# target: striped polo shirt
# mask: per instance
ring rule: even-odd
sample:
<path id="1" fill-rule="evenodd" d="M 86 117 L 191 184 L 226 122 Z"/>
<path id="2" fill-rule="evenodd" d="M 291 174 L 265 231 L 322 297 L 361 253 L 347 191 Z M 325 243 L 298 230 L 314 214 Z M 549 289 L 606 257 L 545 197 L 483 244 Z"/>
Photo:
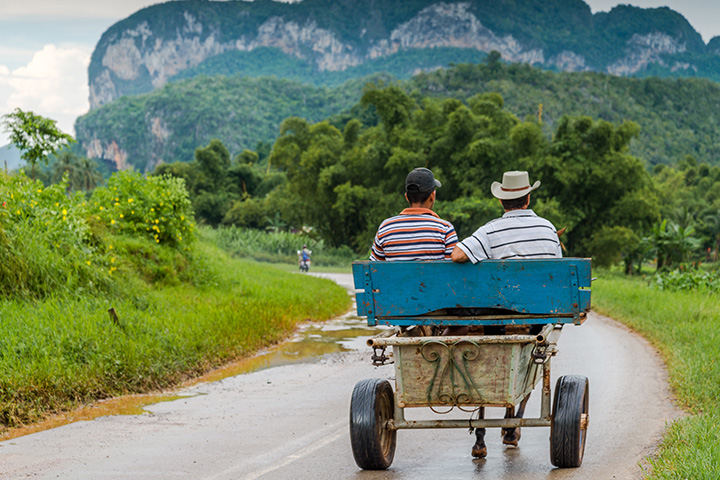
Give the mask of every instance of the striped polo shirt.
<path id="1" fill-rule="evenodd" d="M 432 210 L 423 208 L 407 208 L 398 215 L 387 219 L 382 222 L 375 237 L 370 258 L 371 261 L 424 260 L 450 260 L 451 253 L 457 242 L 457 235 L 452 224 L 442 219 Z"/>
<path id="2" fill-rule="evenodd" d="M 547 220 L 538 216 L 531 209 L 520 209 L 506 212 L 502 217 L 491 221 L 479 228 L 469 237 L 458 243 L 458 247 L 464 252 L 472 263 L 485 259 L 542 258 L 562 257 L 561 247 L 555 227 Z"/>

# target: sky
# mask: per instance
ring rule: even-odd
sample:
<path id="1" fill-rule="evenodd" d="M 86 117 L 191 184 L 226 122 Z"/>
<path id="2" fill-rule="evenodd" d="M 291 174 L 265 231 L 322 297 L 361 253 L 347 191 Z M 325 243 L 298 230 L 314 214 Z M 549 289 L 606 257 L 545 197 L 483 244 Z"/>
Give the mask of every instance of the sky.
<path id="1" fill-rule="evenodd" d="M 0 116 L 9 113 L 18 107 L 56 120 L 61 130 L 74 136 L 74 120 L 89 110 L 87 72 L 92 51 L 105 29 L 140 9 L 158 2 L 147 0 L 0 0 Z M 706 42 L 720 33 L 720 2 L 716 0 L 629 0 L 621 2 L 613 0 L 586 0 L 593 12 L 606 11 L 619 4 L 630 4 L 645 8 L 668 6 L 685 16 Z M 0 129 L 0 146 L 7 144 L 7 134 Z"/>

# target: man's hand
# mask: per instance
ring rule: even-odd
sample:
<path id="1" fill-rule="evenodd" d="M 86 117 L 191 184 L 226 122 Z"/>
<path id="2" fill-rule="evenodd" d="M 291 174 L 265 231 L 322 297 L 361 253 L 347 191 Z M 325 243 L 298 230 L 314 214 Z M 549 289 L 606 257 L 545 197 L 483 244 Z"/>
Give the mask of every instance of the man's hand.
<path id="1" fill-rule="evenodd" d="M 451 254 L 451 258 L 453 262 L 459 263 L 463 263 L 468 261 L 469 259 L 463 250 L 461 249 L 456 245 L 453 250 Z"/>

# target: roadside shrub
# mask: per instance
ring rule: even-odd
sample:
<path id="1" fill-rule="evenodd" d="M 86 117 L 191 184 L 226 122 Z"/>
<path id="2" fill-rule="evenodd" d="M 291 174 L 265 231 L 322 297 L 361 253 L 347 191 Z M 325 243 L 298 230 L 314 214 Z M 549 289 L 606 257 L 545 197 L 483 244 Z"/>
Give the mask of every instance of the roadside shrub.
<path id="1" fill-rule="evenodd" d="M 183 179 L 167 175 L 146 177 L 134 171 L 120 171 L 110 177 L 106 186 L 95 190 L 89 203 L 91 212 L 95 219 L 107 225 L 112 233 L 148 237 L 156 242 L 174 247 L 187 246 L 195 239 L 194 215 L 187 190 Z"/>
<path id="2" fill-rule="evenodd" d="M 0 173 L 0 295 L 5 298 L 19 297 L 30 298 L 39 298 L 64 291 L 71 292 L 87 289 L 104 288 L 108 286 L 110 273 L 108 261 L 86 219 L 88 205 L 83 194 L 67 194 L 67 178 L 58 184 L 46 187 L 39 181 L 30 180 L 22 173 L 11 175 Z"/>
<path id="3" fill-rule="evenodd" d="M 701 290 L 706 289 L 712 292 L 716 292 L 720 291 L 720 275 L 716 272 L 710 272 L 693 269 L 687 269 L 685 270 L 677 270 L 661 272 L 655 278 L 655 286 L 661 290 L 677 291 L 682 290 L 686 291 L 693 290 Z"/>

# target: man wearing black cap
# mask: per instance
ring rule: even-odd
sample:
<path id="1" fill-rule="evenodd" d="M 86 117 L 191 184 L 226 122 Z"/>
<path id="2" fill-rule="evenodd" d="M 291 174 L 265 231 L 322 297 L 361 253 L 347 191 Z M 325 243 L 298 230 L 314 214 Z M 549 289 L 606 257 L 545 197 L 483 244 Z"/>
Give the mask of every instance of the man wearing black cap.
<path id="1" fill-rule="evenodd" d="M 450 260 L 452 251 L 457 242 L 457 235 L 452 224 L 442 219 L 432 210 L 436 197 L 436 187 L 441 187 L 441 183 L 435 179 L 433 173 L 428 168 L 416 168 L 407 175 L 405 197 L 411 206 L 396 216 L 386 219 L 381 223 L 372 246 L 371 261 L 418 260 Z"/>

